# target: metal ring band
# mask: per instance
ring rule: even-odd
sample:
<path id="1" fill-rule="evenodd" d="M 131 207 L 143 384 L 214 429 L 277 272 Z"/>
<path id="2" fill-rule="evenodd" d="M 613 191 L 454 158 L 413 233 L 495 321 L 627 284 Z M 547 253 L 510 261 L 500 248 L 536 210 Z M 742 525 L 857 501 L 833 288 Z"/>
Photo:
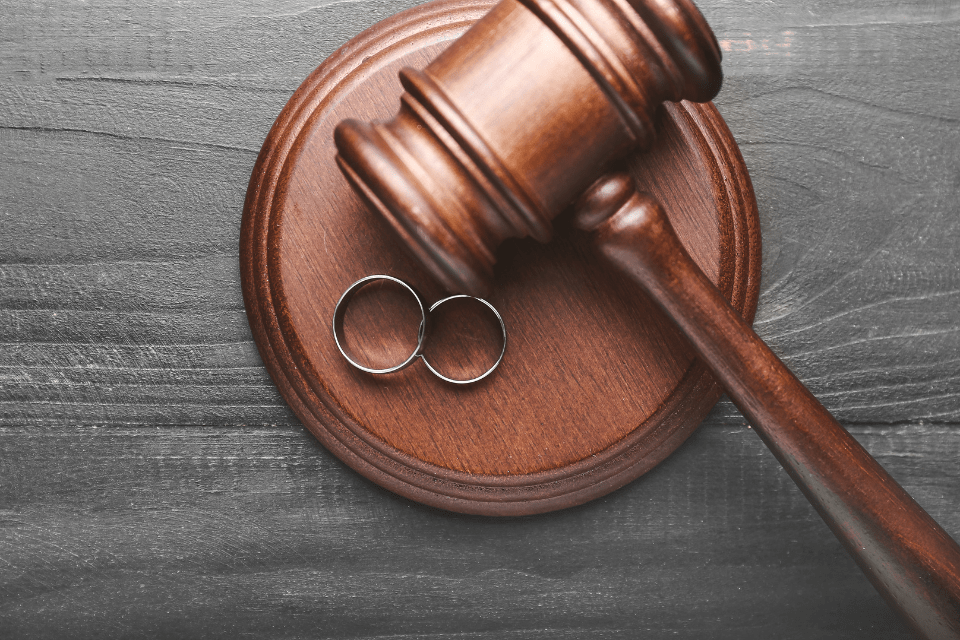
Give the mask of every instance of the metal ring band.
<path id="1" fill-rule="evenodd" d="M 337 347 L 343 357 L 354 367 L 365 372 L 373 374 L 384 374 L 399 371 L 410 365 L 421 354 L 428 331 L 428 319 L 429 311 L 419 293 L 409 284 L 397 278 L 386 275 L 373 275 L 362 278 L 354 283 L 345 291 L 336 305 L 333 320 L 333 333 Z M 416 348 L 403 362 L 395 366 L 382 369 L 375 369 L 360 364 L 350 357 L 344 347 L 343 324 L 346 311 L 352 298 L 364 287 L 375 281 L 389 281 L 400 285 L 414 296 L 420 309 L 422 318 L 419 328 Z"/>
<path id="2" fill-rule="evenodd" d="M 459 299 L 470 299 L 475 300 L 483 304 L 490 309 L 500 324 L 503 337 L 503 345 L 499 356 L 494 364 L 483 373 L 476 377 L 468 379 L 456 379 L 448 377 L 442 374 L 434 368 L 423 354 L 419 354 L 427 368 L 437 377 L 449 383 L 461 385 L 474 383 L 483 379 L 490 375 L 499 365 L 503 359 L 506 350 L 507 340 L 507 333 L 505 324 L 500 314 L 492 304 L 481 298 L 461 294 L 448 297 L 440 300 L 433 304 L 429 309 L 429 313 L 431 313 L 440 306 L 449 301 Z"/>

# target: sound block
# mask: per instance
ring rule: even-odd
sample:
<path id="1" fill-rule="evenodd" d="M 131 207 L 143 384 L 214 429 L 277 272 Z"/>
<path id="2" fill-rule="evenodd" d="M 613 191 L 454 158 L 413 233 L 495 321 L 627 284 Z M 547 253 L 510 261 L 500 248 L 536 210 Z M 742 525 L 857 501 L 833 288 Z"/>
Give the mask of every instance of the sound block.
<path id="1" fill-rule="evenodd" d="M 444 295 L 402 247 L 387 223 L 363 205 L 334 163 L 333 127 L 344 118 L 387 119 L 397 111 L 401 88 L 396 74 L 402 66 L 421 68 L 493 6 L 493 2 L 448 0 L 416 7 L 381 22 L 343 46 L 307 78 L 284 108 L 266 139 L 253 171 L 244 208 L 240 253 L 245 305 L 259 351 L 278 389 L 308 430 L 350 467 L 381 486 L 421 503 L 459 512 L 493 515 L 524 515 L 573 506 L 608 493 L 650 470 L 688 438 L 722 394 L 720 389 L 674 327 L 635 286 L 599 264 L 585 237 L 560 216 L 553 242 L 545 246 L 528 239 L 507 242 L 500 248 L 492 303 L 502 315 L 510 336 L 501 368 L 479 383 L 462 387 L 442 382 L 417 365 L 387 376 L 373 376 L 352 368 L 338 352 L 330 325 L 338 297 L 355 281 L 370 274 L 388 274 L 410 282 L 432 302 Z M 660 200 L 691 256 L 749 322 L 757 303 L 761 255 L 757 208 L 746 168 L 731 134 L 714 106 L 682 103 L 661 107 L 656 145 L 628 159 L 637 182 Z"/>

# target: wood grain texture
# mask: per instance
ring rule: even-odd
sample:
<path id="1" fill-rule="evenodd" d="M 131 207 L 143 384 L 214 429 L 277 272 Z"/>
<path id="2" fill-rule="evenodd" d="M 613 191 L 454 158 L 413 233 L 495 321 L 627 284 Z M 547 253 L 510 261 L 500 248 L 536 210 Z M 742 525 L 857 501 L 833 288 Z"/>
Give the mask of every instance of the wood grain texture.
<path id="1" fill-rule="evenodd" d="M 624 638 L 640 635 L 725 638 L 908 637 L 892 610 L 888 609 L 756 436 L 747 429 L 707 424 L 658 468 L 622 490 L 581 507 L 530 518 L 494 519 L 456 515 L 417 505 L 381 489 L 344 467 L 309 436 L 289 429 L 3 428 L 0 438 L 5 455 L 0 628 L 6 637 L 169 635 L 233 637 L 244 632 L 257 637 Z M 943 497 L 956 489 L 957 474 L 930 477 L 929 466 L 950 467 L 960 453 L 958 431 L 939 427 L 857 427 L 854 433 L 950 531 L 960 528 L 957 510 Z"/>
<path id="2" fill-rule="evenodd" d="M 550 638 L 560 637 L 907 638 L 901 626 L 733 407 L 722 403 L 689 443 L 649 475 L 599 502 L 547 516 L 497 522 L 433 511 L 394 497 L 332 460 L 293 419 L 262 369 L 242 310 L 236 252 L 243 193 L 260 144 L 279 110 L 309 70 L 359 31 L 413 3 L 211 2 L 189 7 L 172 3 L 59 5 L 12 0 L 0 10 L 0 533 L 0 634 L 8 637 L 185 636 L 329 637 Z M 725 87 L 716 101 L 742 149 L 757 193 L 763 226 L 765 272 L 757 331 L 826 405 L 953 537 L 959 536 L 960 376 L 960 183 L 960 84 L 945 71 L 960 66 L 956 7 L 915 2 L 699 3 L 724 48 Z"/>

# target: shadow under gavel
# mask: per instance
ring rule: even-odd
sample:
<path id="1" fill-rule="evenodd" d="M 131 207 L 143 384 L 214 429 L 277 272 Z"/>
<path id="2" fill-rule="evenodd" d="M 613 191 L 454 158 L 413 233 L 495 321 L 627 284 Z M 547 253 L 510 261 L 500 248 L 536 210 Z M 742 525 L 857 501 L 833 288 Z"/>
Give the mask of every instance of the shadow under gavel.
<path id="1" fill-rule="evenodd" d="M 638 192 L 626 174 L 603 174 L 627 153 L 647 145 L 653 137 L 654 112 L 664 100 L 710 101 L 721 85 L 720 50 L 714 35 L 694 4 L 684 0 L 504 0 L 422 71 L 404 69 L 399 76 L 405 89 L 397 117 L 387 122 L 344 121 L 335 132 L 339 166 L 362 197 L 385 217 L 411 251 L 441 285 L 452 292 L 484 296 L 491 286 L 496 247 L 509 237 L 551 238 L 551 221 L 575 200 L 575 224 L 592 233 L 593 241 L 605 259 L 641 286 L 678 326 L 728 394 L 879 591 L 919 634 L 928 638 L 960 638 L 960 548 L 831 415 L 770 350 L 691 260 L 656 201 Z"/>

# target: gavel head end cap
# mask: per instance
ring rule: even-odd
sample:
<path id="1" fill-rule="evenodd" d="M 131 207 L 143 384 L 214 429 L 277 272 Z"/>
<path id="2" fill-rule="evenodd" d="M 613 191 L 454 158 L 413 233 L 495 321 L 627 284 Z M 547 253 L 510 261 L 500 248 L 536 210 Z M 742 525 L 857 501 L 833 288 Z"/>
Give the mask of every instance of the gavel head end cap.
<path id="1" fill-rule="evenodd" d="M 338 153 L 336 157 L 337 164 L 354 189 L 370 207 L 379 212 L 418 261 L 445 290 L 481 297 L 488 295 L 493 276 L 492 264 L 486 264 L 477 254 L 463 246 L 463 241 L 446 226 L 435 204 L 428 199 L 431 188 L 421 184 L 405 164 L 394 154 L 389 145 L 372 125 L 349 118 L 338 124 L 333 134 Z"/>
<path id="2" fill-rule="evenodd" d="M 630 4 L 652 31 L 670 59 L 677 68 L 678 75 L 674 78 L 675 90 L 674 101 L 684 99 L 696 102 L 706 102 L 713 99 L 719 91 L 722 83 L 721 50 L 715 35 L 698 8 L 689 0 L 629 0 Z"/>

